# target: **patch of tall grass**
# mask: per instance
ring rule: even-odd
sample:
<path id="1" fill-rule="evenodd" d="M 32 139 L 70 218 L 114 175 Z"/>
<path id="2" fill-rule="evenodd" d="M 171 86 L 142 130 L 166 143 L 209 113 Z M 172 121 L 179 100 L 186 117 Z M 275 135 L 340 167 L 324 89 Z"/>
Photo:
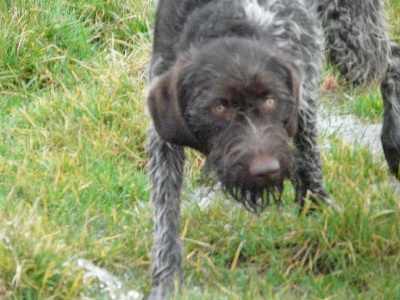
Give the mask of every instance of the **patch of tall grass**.
<path id="1" fill-rule="evenodd" d="M 152 210 L 149 201 L 148 177 L 145 170 L 147 159 L 144 149 L 146 128 L 149 120 L 145 110 L 146 71 L 151 47 L 151 29 L 153 25 L 154 3 L 146 0 L 87 0 L 83 1 L 67 0 L 5 0 L 0 3 L 0 151 L 0 299 L 107 299 L 95 278 L 87 279 L 85 271 L 76 262 L 83 257 L 120 278 L 125 288 L 132 288 L 146 294 L 150 291 L 149 268 L 152 228 Z M 309 216 L 299 215 L 289 185 L 282 209 L 271 207 L 260 216 L 253 215 L 223 196 L 219 196 L 208 208 L 202 208 L 193 194 L 204 158 L 194 151 L 188 151 L 189 161 L 182 210 L 182 236 L 185 246 L 185 268 L 186 282 L 181 299 L 400 299 L 400 207 L 396 188 L 382 159 L 371 156 L 367 149 L 346 145 L 338 138 L 332 138 L 332 147 L 323 152 L 324 172 L 329 193 L 340 210 L 324 208 Z M 366 122 L 380 118 L 380 100 L 375 90 L 356 99 L 358 110 L 366 110 Z M 394 0 L 388 9 L 396 25 L 399 3 Z"/>

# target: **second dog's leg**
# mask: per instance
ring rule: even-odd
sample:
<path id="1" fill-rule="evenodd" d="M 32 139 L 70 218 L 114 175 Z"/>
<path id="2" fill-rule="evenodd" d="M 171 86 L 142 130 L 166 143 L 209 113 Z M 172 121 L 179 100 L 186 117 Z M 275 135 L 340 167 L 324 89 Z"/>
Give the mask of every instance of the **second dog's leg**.
<path id="1" fill-rule="evenodd" d="M 391 45 L 392 53 L 391 62 L 386 75 L 381 85 L 381 91 L 384 104 L 384 115 L 381 139 L 384 152 L 387 161 L 391 172 L 400 180 L 399 166 L 400 162 L 400 46 L 394 43 Z"/>
<path id="2" fill-rule="evenodd" d="M 347 0 L 318 0 L 320 18 L 325 33 L 326 43 L 331 61 L 337 66 L 341 74 L 351 83 L 355 83 L 363 85 L 367 85 L 376 80 L 381 80 L 386 71 L 390 51 L 389 40 L 386 30 L 384 11 L 382 4 L 383 0 L 365 0 L 361 1 Z"/>
<path id="3" fill-rule="evenodd" d="M 154 208 L 154 242 L 152 252 L 152 288 L 150 299 L 164 299 L 175 292 L 175 287 L 181 283 L 182 279 L 182 261 L 183 251 L 180 239 L 180 198 L 185 159 L 183 147 L 174 145 L 170 145 L 163 141 L 152 128 L 149 133 L 148 150 L 150 155 L 150 159 L 148 167 L 153 185 L 151 194 L 151 198 Z"/>

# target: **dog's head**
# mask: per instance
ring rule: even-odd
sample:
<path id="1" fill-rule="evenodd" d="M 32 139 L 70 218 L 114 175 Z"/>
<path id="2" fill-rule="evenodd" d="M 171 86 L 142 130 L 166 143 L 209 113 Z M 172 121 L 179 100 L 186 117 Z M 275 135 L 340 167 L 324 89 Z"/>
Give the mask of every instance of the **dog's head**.
<path id="1" fill-rule="evenodd" d="M 276 187 L 280 190 L 283 182 L 289 175 L 293 162 L 289 141 L 296 133 L 300 85 L 295 68 L 288 58 L 271 47 L 256 41 L 230 38 L 216 41 L 197 50 L 192 49 L 182 57 L 165 73 L 159 77 L 151 87 L 148 99 L 149 108 L 156 130 L 165 141 L 194 148 L 205 154 L 227 190 L 237 199 L 253 202 Z"/>

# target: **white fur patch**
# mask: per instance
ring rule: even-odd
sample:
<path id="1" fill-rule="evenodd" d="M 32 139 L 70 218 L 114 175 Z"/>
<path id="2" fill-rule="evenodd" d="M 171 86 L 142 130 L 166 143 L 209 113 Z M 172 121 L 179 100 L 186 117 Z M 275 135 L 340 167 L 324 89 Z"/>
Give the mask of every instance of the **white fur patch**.
<path id="1" fill-rule="evenodd" d="M 268 26 L 274 23 L 275 18 L 276 14 L 274 12 L 267 10 L 259 4 L 257 0 L 246 0 L 243 4 L 246 16 L 247 16 L 249 20 L 255 22 L 261 26 L 264 27 Z"/>

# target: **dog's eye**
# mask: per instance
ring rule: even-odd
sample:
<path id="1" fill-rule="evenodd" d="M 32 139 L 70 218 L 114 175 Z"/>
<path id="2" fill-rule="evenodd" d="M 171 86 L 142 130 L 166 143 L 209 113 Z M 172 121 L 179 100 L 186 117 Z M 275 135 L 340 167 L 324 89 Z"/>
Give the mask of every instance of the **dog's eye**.
<path id="1" fill-rule="evenodd" d="M 228 103 L 226 101 L 222 100 L 219 100 L 215 102 L 211 110 L 217 115 L 224 116 L 228 116 L 230 113 L 230 107 Z"/>
<path id="2" fill-rule="evenodd" d="M 263 102 L 262 106 L 264 110 L 269 111 L 274 110 L 276 107 L 277 103 L 275 99 L 269 97 Z"/>

